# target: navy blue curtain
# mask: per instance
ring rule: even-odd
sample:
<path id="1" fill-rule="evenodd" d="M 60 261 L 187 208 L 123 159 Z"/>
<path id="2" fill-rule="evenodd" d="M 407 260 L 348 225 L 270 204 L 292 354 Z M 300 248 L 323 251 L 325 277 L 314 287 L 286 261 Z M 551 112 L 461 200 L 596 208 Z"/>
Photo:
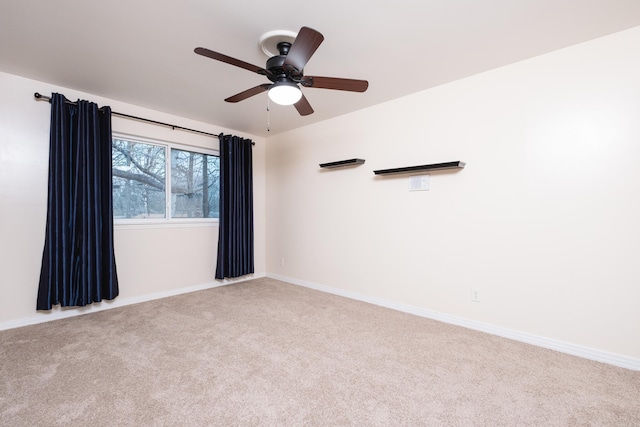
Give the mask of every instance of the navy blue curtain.
<path id="1" fill-rule="evenodd" d="M 218 252 L 215 278 L 219 279 L 237 277 L 254 273 L 254 243 L 253 210 L 252 146 L 252 141 L 235 136 L 219 134 L 220 148 L 220 206 Z"/>
<path id="2" fill-rule="evenodd" d="M 55 93 L 51 99 L 51 115 L 48 194 L 48 205 L 45 240 L 37 301 L 37 310 L 50 310 L 53 305 L 70 306 L 83 306 L 106 299 L 114 299 L 119 293 L 113 245 L 112 167 L 111 111 L 109 107 L 98 108 L 96 104 L 86 101 L 68 102 L 63 95 Z"/>

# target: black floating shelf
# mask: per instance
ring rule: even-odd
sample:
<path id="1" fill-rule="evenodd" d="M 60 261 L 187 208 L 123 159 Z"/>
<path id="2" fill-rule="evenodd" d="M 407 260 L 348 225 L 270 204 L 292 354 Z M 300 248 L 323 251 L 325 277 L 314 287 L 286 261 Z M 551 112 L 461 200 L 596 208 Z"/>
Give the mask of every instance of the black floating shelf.
<path id="1" fill-rule="evenodd" d="M 376 170 L 373 172 L 377 175 L 397 174 L 417 172 L 424 171 L 443 170 L 448 169 L 459 169 L 464 168 L 466 162 L 458 161 L 450 162 L 430 164 L 417 166 L 406 167 L 387 169 L 380 170 Z"/>
<path id="2" fill-rule="evenodd" d="M 332 168 L 348 166 L 356 165 L 360 165 L 365 163 L 364 159 L 353 158 L 355 159 L 351 159 L 319 164 L 320 168 Z"/>

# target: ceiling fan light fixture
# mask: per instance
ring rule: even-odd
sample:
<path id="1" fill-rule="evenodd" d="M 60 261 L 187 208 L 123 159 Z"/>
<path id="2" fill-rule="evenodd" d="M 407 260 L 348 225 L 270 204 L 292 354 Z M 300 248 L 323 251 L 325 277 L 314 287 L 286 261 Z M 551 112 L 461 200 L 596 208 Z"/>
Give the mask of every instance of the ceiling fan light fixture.
<path id="1" fill-rule="evenodd" d="M 306 88 L 316 88 L 356 92 L 363 92 L 367 90 L 369 83 L 365 80 L 360 80 L 330 77 L 312 76 L 303 76 L 303 71 L 308 61 L 323 41 L 325 36 L 311 28 L 302 26 L 297 34 L 280 31 L 266 33 L 261 39 L 260 44 L 264 51 L 269 57 L 264 68 L 246 62 L 202 47 L 194 48 L 195 53 L 267 77 L 271 83 L 264 83 L 243 91 L 225 99 L 225 102 L 235 103 L 268 91 L 268 101 L 283 105 L 293 105 L 300 116 L 306 116 L 314 112 L 306 97 L 301 92 L 300 83 Z"/>
<path id="2" fill-rule="evenodd" d="M 298 102 L 302 98 L 302 93 L 299 87 L 295 83 L 289 82 L 277 82 L 269 89 L 268 94 L 269 98 L 274 102 L 281 105 L 292 105 Z"/>

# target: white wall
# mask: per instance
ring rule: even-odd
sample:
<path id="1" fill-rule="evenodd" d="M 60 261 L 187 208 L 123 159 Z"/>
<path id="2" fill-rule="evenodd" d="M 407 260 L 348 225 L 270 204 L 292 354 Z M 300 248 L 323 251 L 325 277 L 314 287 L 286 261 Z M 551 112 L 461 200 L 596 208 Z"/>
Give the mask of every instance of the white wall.
<path id="1" fill-rule="evenodd" d="M 270 138 L 267 143 L 267 271 L 273 276 L 417 307 L 503 328 L 640 360 L 640 167 L 640 27 L 468 78 L 358 112 Z M 430 192 L 408 192 L 409 176 L 375 177 L 372 170 L 458 160 L 468 162 L 461 172 L 432 172 Z M 356 157 L 367 159 L 363 166 L 321 171 L 317 164 Z M 480 302 L 471 302 L 471 289 L 479 290 Z"/>
<path id="2" fill-rule="evenodd" d="M 197 227 L 115 227 L 115 250 L 121 295 L 112 302 L 104 302 L 79 309 L 61 310 L 57 307 L 49 313 L 35 311 L 38 282 L 43 249 L 46 214 L 50 107 L 48 103 L 34 100 L 34 91 L 50 96 L 52 92 L 61 92 L 70 100 L 85 99 L 104 105 L 110 105 L 114 111 L 214 133 L 224 132 L 250 138 L 257 143 L 254 147 L 255 259 L 256 278 L 265 274 L 265 225 L 264 221 L 265 173 L 265 138 L 239 134 L 235 131 L 146 109 L 132 105 L 0 72 L 0 86 L 3 92 L 0 101 L 0 329 L 81 312 L 85 312 L 162 295 L 167 295 L 214 284 L 218 227 L 213 225 Z M 218 139 L 114 116 L 112 122 L 113 131 L 206 148 L 218 149 Z"/>

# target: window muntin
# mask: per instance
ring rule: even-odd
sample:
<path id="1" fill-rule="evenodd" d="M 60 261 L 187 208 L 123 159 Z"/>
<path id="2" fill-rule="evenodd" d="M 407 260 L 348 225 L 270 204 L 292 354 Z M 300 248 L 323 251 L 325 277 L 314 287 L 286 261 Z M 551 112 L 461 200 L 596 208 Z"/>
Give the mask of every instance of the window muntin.
<path id="1" fill-rule="evenodd" d="M 165 223 L 191 221 L 208 221 L 217 220 L 219 213 L 219 158 L 212 151 L 182 147 L 178 145 L 131 138 L 124 136 L 117 136 L 113 138 L 112 159 L 114 219 L 119 223 Z"/>

